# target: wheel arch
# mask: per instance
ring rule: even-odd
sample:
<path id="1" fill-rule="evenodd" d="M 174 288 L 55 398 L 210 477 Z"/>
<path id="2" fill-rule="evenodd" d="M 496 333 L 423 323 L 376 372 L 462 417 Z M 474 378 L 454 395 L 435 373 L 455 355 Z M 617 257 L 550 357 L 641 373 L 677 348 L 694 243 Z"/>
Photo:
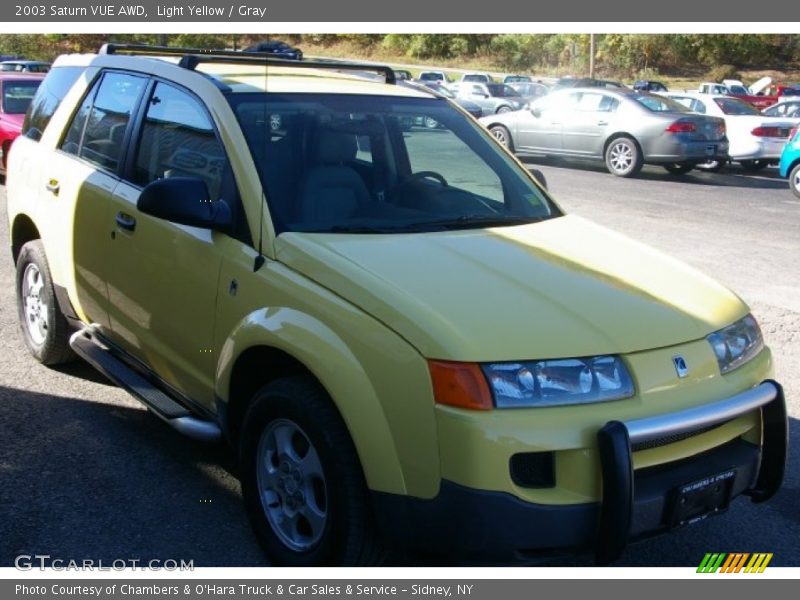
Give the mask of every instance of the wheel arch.
<path id="1" fill-rule="evenodd" d="M 617 139 L 622 138 L 627 138 L 633 141 L 643 159 L 645 158 L 641 145 L 635 136 L 625 131 L 617 131 L 608 136 L 603 146 L 603 157 L 605 157 L 607 150 L 611 143 Z"/>
<path id="2" fill-rule="evenodd" d="M 11 229 L 11 247 L 13 260 L 16 265 L 21 250 L 24 245 L 33 240 L 41 238 L 40 232 L 30 217 L 23 213 L 17 215 L 14 219 Z"/>
<path id="3" fill-rule="evenodd" d="M 398 450 L 387 415 L 372 382 L 357 358 L 342 340 L 323 323 L 306 314 L 290 308 L 259 309 L 241 321 L 224 343 L 217 368 L 215 392 L 222 426 L 232 442 L 237 445 L 243 418 L 255 391 L 270 381 L 286 376 L 304 375 L 314 379 L 326 392 L 342 418 L 355 447 L 369 488 L 373 490 L 407 494 L 407 485 Z"/>

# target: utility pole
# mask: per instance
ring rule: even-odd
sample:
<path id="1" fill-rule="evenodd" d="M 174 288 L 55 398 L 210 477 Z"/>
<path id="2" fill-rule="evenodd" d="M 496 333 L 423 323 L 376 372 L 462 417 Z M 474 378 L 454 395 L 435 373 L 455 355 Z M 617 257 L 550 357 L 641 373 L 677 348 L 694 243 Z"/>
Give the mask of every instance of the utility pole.
<path id="1" fill-rule="evenodd" d="M 589 62 L 589 77 L 594 79 L 595 67 L 595 34 L 590 32 L 590 39 Z"/>

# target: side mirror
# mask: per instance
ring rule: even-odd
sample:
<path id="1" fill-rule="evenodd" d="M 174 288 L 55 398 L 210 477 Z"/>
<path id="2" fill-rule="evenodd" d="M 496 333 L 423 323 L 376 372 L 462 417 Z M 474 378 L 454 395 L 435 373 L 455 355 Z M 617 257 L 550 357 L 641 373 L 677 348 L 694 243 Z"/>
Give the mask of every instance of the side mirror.
<path id="1" fill-rule="evenodd" d="M 142 190 L 137 202 L 137 209 L 143 213 L 179 224 L 226 232 L 231 230 L 233 220 L 230 208 L 224 200 L 212 201 L 205 181 L 195 177 L 168 177 L 153 181 Z"/>
<path id="2" fill-rule="evenodd" d="M 530 168 L 529 171 L 533 176 L 541 185 L 546 191 L 548 188 L 547 182 L 543 172 L 538 169 Z"/>
<path id="3" fill-rule="evenodd" d="M 530 113 L 536 118 L 540 118 L 542 113 L 541 109 L 537 107 L 532 107 Z"/>

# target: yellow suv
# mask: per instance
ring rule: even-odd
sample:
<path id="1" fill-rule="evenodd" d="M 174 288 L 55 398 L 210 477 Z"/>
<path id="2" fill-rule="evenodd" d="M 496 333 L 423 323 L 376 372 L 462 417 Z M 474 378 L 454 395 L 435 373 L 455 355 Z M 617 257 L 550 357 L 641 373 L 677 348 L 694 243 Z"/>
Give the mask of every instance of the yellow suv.
<path id="1" fill-rule="evenodd" d="M 286 565 L 375 564 L 394 546 L 495 561 L 524 561 L 555 550 L 594 551 L 600 564 L 616 560 L 629 540 L 686 525 L 724 510 L 740 494 L 762 502 L 777 492 L 783 478 L 788 432 L 784 399 L 758 325 L 738 296 L 677 261 L 575 216 L 565 215 L 536 179 L 463 110 L 428 89 L 395 82 L 391 69 L 366 65 L 281 60 L 254 53 L 107 45 L 97 54 L 59 57 L 37 93 L 9 160 L 8 207 L 22 331 L 33 356 L 47 365 L 82 356 L 181 433 L 207 441 L 223 437 L 240 450 L 243 498 L 259 540 L 272 563 Z"/>

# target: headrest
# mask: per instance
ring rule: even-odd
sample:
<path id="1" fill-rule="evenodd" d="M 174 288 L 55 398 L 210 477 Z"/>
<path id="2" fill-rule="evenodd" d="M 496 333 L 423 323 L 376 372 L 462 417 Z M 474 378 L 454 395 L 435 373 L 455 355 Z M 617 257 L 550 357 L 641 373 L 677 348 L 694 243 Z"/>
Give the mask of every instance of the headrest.
<path id="1" fill-rule="evenodd" d="M 319 133 L 316 144 L 315 150 L 316 162 L 322 164 L 340 164 L 355 159 L 358 150 L 355 135 L 347 133 L 341 133 L 323 130 Z"/>

